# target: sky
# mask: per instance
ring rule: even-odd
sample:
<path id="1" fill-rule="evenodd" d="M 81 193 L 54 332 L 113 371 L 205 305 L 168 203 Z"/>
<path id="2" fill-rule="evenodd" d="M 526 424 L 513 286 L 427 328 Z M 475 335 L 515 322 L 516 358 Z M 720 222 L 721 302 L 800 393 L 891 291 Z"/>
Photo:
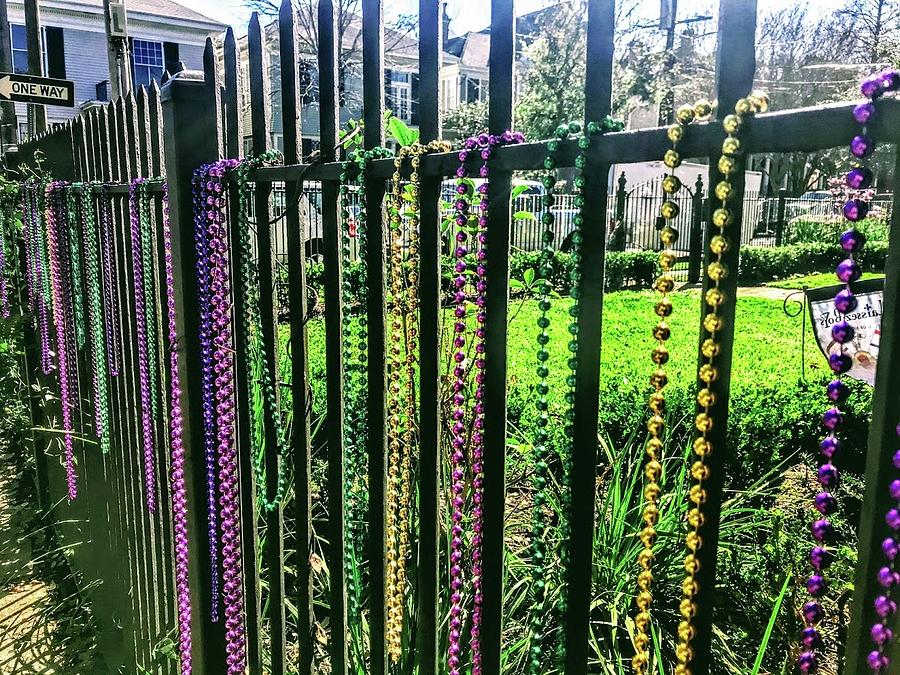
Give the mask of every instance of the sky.
<path id="1" fill-rule="evenodd" d="M 451 18 L 451 34 L 459 34 L 472 30 L 479 30 L 487 26 L 490 20 L 489 4 L 487 0 L 448 0 L 448 13 Z M 234 25 L 238 32 L 242 32 L 249 18 L 249 13 L 241 0 L 177 0 L 217 20 Z M 679 0 L 678 14 L 680 18 L 707 11 L 716 4 L 715 0 Z M 387 18 L 402 13 L 415 13 L 420 0 L 385 0 L 385 14 Z M 803 2 L 803 0 L 758 0 L 759 10 L 761 14 Z M 553 0 L 516 0 L 516 14 L 523 14 L 548 5 L 553 4 Z M 811 4 L 817 11 L 830 10 L 843 4 L 843 0 L 812 0 Z M 659 0 L 643 0 L 645 7 L 643 11 L 649 19 L 659 12 Z"/>

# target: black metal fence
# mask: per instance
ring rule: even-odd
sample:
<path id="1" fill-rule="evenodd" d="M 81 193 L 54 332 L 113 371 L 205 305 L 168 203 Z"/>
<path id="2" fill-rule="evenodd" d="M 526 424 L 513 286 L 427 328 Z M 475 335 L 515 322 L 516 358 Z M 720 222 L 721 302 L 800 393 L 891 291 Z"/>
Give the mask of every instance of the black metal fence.
<path id="1" fill-rule="evenodd" d="M 80 442 L 76 451 L 87 498 L 71 505 L 54 501 L 61 529 L 74 513 L 90 539 L 72 559 L 87 578 L 103 580 L 102 590 L 93 594 L 102 640 L 114 668 L 173 672 L 172 661 L 159 662 L 159 646 L 175 636 L 171 526 L 165 515 L 150 521 L 140 506 L 132 304 L 127 221 L 122 199 L 131 178 L 164 173 L 168 182 L 173 241 L 179 370 L 183 379 L 187 468 L 194 673 L 225 673 L 224 626 L 209 619 L 209 541 L 205 520 L 206 473 L 203 466 L 197 280 L 193 227 L 192 172 L 201 164 L 242 154 L 239 86 L 250 88 L 253 152 L 265 151 L 268 138 L 265 53 L 260 24 L 256 18 L 249 27 L 250 81 L 240 83 L 235 35 L 227 32 L 221 69 L 212 42 L 207 45 L 204 72 L 178 72 L 163 84 L 159 107 L 155 90 L 99 108 L 21 148 L 17 162 L 26 164 L 39 149 L 53 178 L 107 183 L 96 199 L 113 199 L 122 313 L 124 376 L 113 382 L 114 451 L 101 457 L 92 443 Z M 293 10 L 286 0 L 279 25 L 285 165 L 255 170 L 256 214 L 284 209 L 283 202 L 269 200 L 270 187 L 279 182 L 290 195 L 310 181 L 320 181 L 321 195 L 308 200 L 307 209 L 321 234 L 321 251 L 305 251 L 300 208 L 283 210 L 290 311 L 290 378 L 292 425 L 289 456 L 265 455 L 270 478 L 279 461 L 289 462 L 293 479 L 288 537 L 282 508 L 257 515 L 252 484 L 252 448 L 240 445 L 248 651 L 251 672 L 347 675 L 349 666 L 347 611 L 345 563 L 342 319 L 338 194 L 338 72 L 335 8 L 331 0 L 318 2 L 318 58 L 321 160 L 303 164 L 300 155 L 298 74 Z M 566 674 L 588 673 L 591 618 L 591 568 L 595 517 L 603 282 L 611 202 L 606 178 L 610 164 L 658 160 L 669 146 L 664 128 L 605 134 L 589 149 L 585 186 L 582 303 L 593 310 L 579 313 L 573 420 L 572 525 L 566 581 L 570 600 L 565 614 Z M 420 674 L 444 673 L 442 649 L 448 627 L 439 610 L 445 595 L 446 525 L 441 516 L 448 488 L 441 473 L 444 439 L 441 324 L 441 182 L 457 168 L 456 153 L 426 155 L 421 162 L 419 413 L 416 543 L 416 641 L 405 643 Z M 491 675 L 500 673 L 504 639 L 504 517 L 506 505 L 508 269 L 514 223 L 509 206 L 512 172 L 540 169 L 547 153 L 546 141 L 499 148 L 491 162 L 485 364 L 483 586 L 483 669 Z M 900 229 L 893 227 L 884 299 L 885 304 L 860 534 L 858 571 L 844 665 L 845 673 L 865 673 L 881 539 L 889 533 L 882 517 L 889 506 L 900 392 Z M 386 436 L 385 229 L 380 206 L 393 163 L 375 160 L 368 174 L 367 388 L 369 673 L 386 674 L 384 553 Z M 712 669 L 711 624 L 716 605 L 717 538 L 725 469 L 737 275 L 723 279 L 718 379 L 710 383 L 717 423 L 708 436 L 717 452 L 710 456 L 699 563 L 696 626 L 691 673 L 705 675 Z M 791 152 L 841 146 L 856 132 L 849 103 L 760 115 L 749 124 L 740 141 L 745 152 Z M 751 89 L 754 73 L 756 2 L 720 0 L 716 92 L 721 116 Z M 585 119 L 600 120 L 611 111 L 614 0 L 588 0 Z M 491 0 L 490 130 L 497 135 L 513 126 L 514 13 L 512 0 Z M 383 146 L 384 81 L 382 0 L 362 0 L 365 147 Z M 419 119 L 422 142 L 439 138 L 440 3 L 422 0 L 419 5 Z M 309 381 L 305 265 L 313 252 L 325 261 L 325 382 Z M 314 503 L 310 399 L 312 387 L 326 391 L 327 422 L 322 429 L 325 503 Z M 680 149 L 685 156 L 712 158 L 708 185 L 722 180 L 716 166 L 723 133 L 720 119 L 692 126 Z M 651 199 L 638 193 L 613 209 L 632 223 L 625 246 L 653 248 Z M 316 664 L 314 573 L 327 580 L 329 654 Z M 900 138 L 900 102 L 885 99 L 869 131 L 878 142 L 896 144 Z M 693 250 L 708 250 L 709 231 L 699 231 L 699 189 L 684 202 L 679 226 Z M 37 453 L 52 501 L 63 494 L 61 470 L 38 442 Z M 274 266 L 268 218 L 256 220 L 260 265 Z M 286 603 L 297 606 L 297 650 L 289 663 Z M 164 431 L 160 428 L 160 503 L 167 503 Z M 725 233 L 736 241 L 751 215 L 738 211 Z M 562 143 L 558 166 L 574 166 L 576 146 Z M 739 246 L 724 254 L 724 265 L 737 270 Z M 271 316 L 273 288 L 263 293 L 263 315 Z M 745 199 L 742 173 L 731 177 L 739 200 Z M 329 574 L 322 574 L 314 554 L 324 554 Z M 237 428 L 246 428 L 249 411 L 240 409 Z M 285 585 L 285 560 L 292 561 L 291 585 Z M 700 342 L 710 336 L 700 322 Z"/>

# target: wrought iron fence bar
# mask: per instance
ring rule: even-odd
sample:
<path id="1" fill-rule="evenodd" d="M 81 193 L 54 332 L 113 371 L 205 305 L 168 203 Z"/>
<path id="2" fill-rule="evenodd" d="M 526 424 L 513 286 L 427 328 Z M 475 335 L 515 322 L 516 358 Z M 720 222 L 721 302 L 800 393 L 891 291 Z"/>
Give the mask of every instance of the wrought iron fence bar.
<path id="1" fill-rule="evenodd" d="M 328 535 L 329 542 L 330 624 L 330 662 L 332 675 L 348 675 L 347 607 L 344 533 L 345 529 L 344 452 L 343 428 L 344 422 L 342 387 L 344 368 L 341 337 L 343 313 L 341 302 L 342 266 L 338 213 L 338 185 L 332 182 L 323 186 L 322 207 L 322 221 L 324 249 L 325 338 L 326 360 L 330 367 L 326 369 L 327 439 L 328 455 L 327 486 L 329 522 Z M 338 49 L 335 10 L 332 0 L 320 0 L 318 8 L 318 63 L 320 90 L 320 138 L 322 158 L 327 162 L 335 161 L 334 149 L 338 140 L 339 113 L 338 94 Z"/>
<path id="2" fill-rule="evenodd" d="M 138 637 L 144 634 L 147 619 L 139 599 L 144 591 L 143 577 L 145 573 L 140 548 L 140 537 L 142 533 L 142 514 L 135 511 L 142 506 L 141 493 L 135 495 L 134 455 L 138 452 L 138 425 L 132 414 L 133 402 L 139 399 L 133 380 L 134 360 L 131 328 L 127 318 L 132 303 L 129 286 L 124 279 L 129 268 L 128 245 L 130 238 L 127 229 L 127 199 L 114 199 L 110 207 L 113 231 L 113 248 L 116 269 L 113 292 L 116 296 L 119 312 L 111 321 L 118 325 L 121 371 L 116 379 L 118 387 L 121 442 L 118 464 L 120 487 L 119 493 L 124 507 L 125 519 L 122 525 L 128 555 L 130 582 L 134 591 L 131 595 L 133 614 L 130 619 L 133 629 L 129 634 L 135 658 L 138 663 L 148 655 L 141 652 Z M 123 180 L 128 178 L 128 139 L 125 127 L 125 116 L 121 98 L 110 104 L 109 127 L 109 139 L 113 157 L 113 172 Z"/>
<path id="3" fill-rule="evenodd" d="M 239 477 L 242 560 L 247 654 L 247 661 L 251 670 L 263 670 L 262 642 L 264 630 L 263 624 L 259 556 L 260 539 L 257 512 L 258 494 L 254 471 L 254 458 L 258 449 L 251 446 L 251 427 L 254 423 L 250 387 L 253 376 L 249 367 L 247 346 L 249 339 L 242 318 L 247 310 L 242 293 L 235 287 L 233 301 L 236 394 L 237 398 L 236 439 Z M 236 68 L 237 58 L 233 33 L 226 33 L 224 46 L 225 116 L 216 115 L 216 121 L 222 119 L 225 127 L 217 137 L 224 137 L 226 144 L 234 131 L 234 116 L 229 113 L 228 96 L 239 97 Z M 239 197 L 235 184 L 228 191 L 228 207 L 229 241 L 233 251 L 230 260 L 232 280 L 243 279 L 242 265 L 234 247 L 240 236 Z M 205 61 L 204 74 L 208 96 L 218 98 L 221 91 L 215 62 Z M 221 614 L 222 606 L 220 602 L 218 610 Z M 251 41 L 248 34 L 248 46 Z"/>
<path id="4" fill-rule="evenodd" d="M 582 247 L 581 311 L 578 316 L 578 341 L 572 445 L 571 494 L 571 525 L 565 634 L 566 650 L 565 673 L 575 675 L 587 672 L 589 641 L 590 605 L 592 597 L 592 563 L 598 440 L 599 386 L 603 296 L 610 164 L 593 160 L 584 171 L 584 220 L 596 225 L 585 229 Z M 615 0 L 590 0 L 588 5 L 587 56 L 585 79 L 585 128 L 590 121 L 599 122 L 611 112 Z"/>
<path id="5" fill-rule="evenodd" d="M 481 581 L 483 590 L 482 623 L 480 639 L 484 673 L 500 673 L 503 636 L 503 600 L 504 578 L 507 404 L 507 349 L 509 282 L 509 250 L 511 222 L 510 206 L 511 172 L 499 162 L 491 160 L 489 191 L 487 256 L 488 284 L 485 309 L 484 404 L 483 512 L 484 516 Z M 491 0 L 491 15 L 489 63 L 490 92 L 488 116 L 490 134 L 500 135 L 513 126 L 513 87 L 515 44 L 515 24 L 514 3 L 507 0 Z"/>
<path id="6" fill-rule="evenodd" d="M 383 178 L 367 175 L 365 196 L 367 256 L 366 260 L 367 282 L 366 311 L 368 334 L 366 415 L 368 456 L 368 531 L 370 659 L 369 668 L 372 675 L 382 675 L 387 669 L 385 654 L 385 539 L 385 459 L 387 450 L 385 430 L 386 362 L 385 333 L 385 235 L 382 211 L 386 183 Z M 382 0 L 362 0 L 363 97 L 364 147 L 370 149 L 384 145 L 384 10 Z"/>
<path id="7" fill-rule="evenodd" d="M 700 325 L 700 346 L 707 338 L 714 337 L 721 349 L 715 361 L 720 377 L 709 385 L 716 401 L 712 414 L 715 424 L 707 436 L 714 450 L 706 459 L 711 475 L 703 484 L 708 496 L 703 508 L 704 520 L 698 532 L 703 544 L 696 555 L 700 566 L 696 579 L 700 590 L 694 599 L 698 609 L 694 622 L 696 636 L 693 642 L 694 657 L 690 664 L 693 675 L 707 675 L 713 663 L 712 646 L 712 621 L 716 597 L 715 590 L 717 555 L 724 475 L 728 454 L 727 432 L 738 279 L 739 242 L 743 219 L 743 208 L 735 208 L 733 221 L 725 230 L 724 235 L 732 244 L 721 260 L 730 273 L 718 284 L 726 299 L 717 312 L 724 322 L 724 328 L 713 336 L 704 327 L 703 320 L 711 309 L 701 298 Z M 751 92 L 755 70 L 756 0 L 721 0 L 719 10 L 718 46 L 716 67 L 718 108 L 717 115 L 720 120 L 734 110 L 735 101 Z M 728 178 L 734 189 L 734 202 L 740 205 L 743 201 L 745 188 L 744 162 L 740 170 Z M 709 185 L 713 186 L 725 178 L 717 169 L 720 151 L 711 156 Z M 704 267 L 712 261 L 709 243 L 713 228 L 708 227 L 704 243 Z M 707 274 L 703 275 L 703 296 L 712 285 Z M 746 136 L 751 136 L 758 120 L 748 121 Z M 702 349 L 698 349 L 698 364 L 706 363 Z M 696 413 L 705 410 L 697 403 Z"/>
<path id="8" fill-rule="evenodd" d="M 137 126 L 136 130 L 138 142 L 137 144 L 139 160 L 139 164 L 138 175 L 145 177 L 151 177 L 150 127 L 147 88 L 143 85 L 137 90 L 136 103 L 137 112 L 136 117 Z"/>
<path id="9" fill-rule="evenodd" d="M 214 103 L 208 99 L 207 90 L 196 73 L 183 72 L 168 80 L 161 91 L 165 149 L 165 173 L 168 178 L 173 247 L 174 284 L 179 352 L 179 375 L 182 383 L 183 439 L 186 459 L 184 472 L 187 489 L 188 538 L 190 550 L 189 569 L 192 615 L 193 672 L 198 675 L 226 672 L 224 622 L 212 623 L 209 611 L 211 606 L 210 587 L 211 571 L 208 553 L 210 542 L 207 532 L 206 472 L 200 459 L 203 455 L 202 396 L 200 378 L 195 375 L 201 371 L 198 294 L 196 268 L 197 258 L 193 229 L 192 175 L 197 167 L 216 158 L 216 120 L 206 113 Z"/>
<path id="10" fill-rule="evenodd" d="M 242 156 L 242 118 L 240 102 L 240 74 L 238 49 L 233 28 L 229 26 L 226 31 L 224 41 L 224 66 L 225 94 L 222 101 L 225 109 L 224 117 L 225 121 L 224 134 L 226 156 L 230 158 L 238 158 Z"/>
<path id="11" fill-rule="evenodd" d="M 440 472 L 440 414 L 441 256 L 441 216 L 439 207 L 441 180 L 435 176 L 420 179 L 419 247 L 420 251 L 419 264 L 419 480 L 418 572 L 417 585 L 415 651 L 421 675 L 437 675 L 440 671 L 439 648 L 440 627 L 439 548 L 440 526 L 439 516 Z M 418 119 L 422 144 L 440 138 L 439 77 L 442 33 L 439 3 L 428 0 L 419 0 L 419 96 Z"/>
<path id="12" fill-rule="evenodd" d="M 149 172 L 151 176 L 159 176 L 163 174 L 164 161 L 162 143 L 162 132 L 159 85 L 155 79 L 150 84 L 147 97 L 148 117 L 148 131 L 150 138 L 149 153 L 150 151 Z M 160 191 L 163 186 L 159 185 Z"/>
<path id="13" fill-rule="evenodd" d="M 150 514 L 143 510 L 147 523 L 147 549 L 150 553 L 148 586 L 151 590 L 153 608 L 155 612 L 155 622 L 152 628 L 157 634 L 169 630 L 164 618 L 167 604 L 163 599 L 169 597 L 165 592 L 165 577 L 164 572 L 166 561 L 163 551 L 163 503 L 160 499 L 159 481 L 154 481 L 154 496 L 157 506 L 156 513 Z M 135 176 L 147 176 L 149 172 L 146 87 L 140 87 L 136 96 L 129 96 L 125 102 L 133 146 L 132 169 Z M 155 272 L 150 279 L 145 280 L 145 297 L 154 301 L 146 304 L 149 312 L 159 306 L 157 293 L 159 276 L 156 272 L 157 268 L 155 254 L 151 254 L 150 266 Z M 158 420 L 153 420 L 154 456 L 154 474 L 158 473 L 165 447 L 163 440 L 165 426 Z M 156 251 L 155 241 L 160 230 L 151 226 L 152 251 Z M 153 344 L 148 343 L 147 349 L 159 353 L 159 343 Z M 151 319 L 159 326 L 159 318 L 155 314 Z"/>
<path id="14" fill-rule="evenodd" d="M 270 208 L 271 184 L 257 181 L 254 190 L 256 238 L 258 253 L 259 311 L 261 319 L 266 365 L 271 383 L 278 383 L 276 348 L 277 310 L 274 293 L 274 268 Z M 273 675 L 285 673 L 286 629 L 284 582 L 284 540 L 283 503 L 265 513 L 266 524 L 265 553 L 267 563 L 269 620 L 268 631 L 271 646 L 270 671 Z M 252 142 L 255 154 L 264 153 L 268 148 L 271 114 L 269 106 L 268 52 L 258 14 L 253 13 L 248 32 Z M 269 498 L 276 494 L 281 461 L 275 415 L 281 415 L 277 405 L 275 410 L 264 408 L 265 456 L 266 485 Z M 280 401 L 280 387 L 275 385 L 275 401 Z"/>
<path id="15" fill-rule="evenodd" d="M 297 629 L 299 640 L 299 675 L 311 675 L 313 650 L 313 579 L 310 557 L 314 543 L 311 518 L 311 442 L 309 412 L 312 403 L 308 369 L 306 258 L 304 254 L 303 228 L 300 199 L 288 204 L 287 197 L 302 191 L 303 182 L 285 183 L 284 221 L 287 232 L 287 258 L 290 316 L 290 352 L 293 425 L 291 443 L 293 460 L 295 513 L 293 546 L 295 555 L 297 606 L 298 610 Z M 300 151 L 300 114 L 298 90 L 296 14 L 291 0 L 283 0 L 279 15 L 279 39 L 281 74 L 281 94 L 285 163 L 298 162 Z"/>
<path id="16" fill-rule="evenodd" d="M 742 133 L 742 146 L 746 153 L 811 151 L 843 145 L 856 132 L 852 114 L 854 103 L 837 103 L 828 105 L 767 113 L 756 117 L 752 126 Z M 588 155 L 591 161 L 622 164 L 658 160 L 669 146 L 664 127 L 606 134 L 594 143 Z M 541 169 L 546 152 L 546 140 L 496 149 L 491 166 L 497 170 L 521 171 Z M 691 131 L 678 146 L 683 157 L 709 157 L 718 153 L 724 133 L 719 120 L 692 124 Z M 272 181 L 297 179 L 298 173 L 308 180 L 334 181 L 339 179 L 340 167 L 338 163 L 324 162 L 319 164 L 261 168 L 253 175 L 259 179 Z M 879 117 L 869 127 L 869 133 L 876 141 L 894 143 L 900 139 L 900 100 L 886 99 L 879 102 Z M 424 158 L 419 173 L 424 176 L 436 175 L 451 176 L 458 165 L 457 153 L 435 153 Z M 560 143 L 557 166 L 561 168 L 574 166 L 577 148 L 573 142 Z M 370 174 L 376 177 L 388 178 L 393 172 L 392 160 L 379 160 L 372 163 Z M 470 169 L 478 170 L 478 159 L 471 159 Z"/>

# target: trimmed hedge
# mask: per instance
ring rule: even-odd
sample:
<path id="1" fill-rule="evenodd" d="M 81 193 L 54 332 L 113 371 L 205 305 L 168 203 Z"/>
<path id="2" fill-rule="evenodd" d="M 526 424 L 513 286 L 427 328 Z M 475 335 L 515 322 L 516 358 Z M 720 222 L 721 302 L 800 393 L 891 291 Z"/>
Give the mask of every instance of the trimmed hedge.
<path id="1" fill-rule="evenodd" d="M 740 250 L 739 280 L 743 283 L 760 283 L 800 275 L 833 271 L 836 265 L 846 254 L 837 243 L 805 243 L 772 248 L 745 246 Z M 858 257 L 864 272 L 883 272 L 888 248 L 886 242 L 869 242 Z"/>
<path id="2" fill-rule="evenodd" d="M 742 247 L 740 256 L 739 281 L 745 284 L 757 284 L 798 275 L 832 271 L 845 254 L 838 244 L 804 243 L 775 248 L 750 246 Z M 657 251 L 609 252 L 606 257 L 605 274 L 607 292 L 625 289 L 649 288 L 660 272 Z M 528 270 L 539 270 L 541 252 L 515 252 L 510 258 L 510 277 L 522 283 L 515 290 L 519 295 L 530 293 L 525 277 Z M 877 241 L 868 243 L 858 257 L 864 272 L 883 272 L 887 254 L 887 243 Z M 552 259 L 550 281 L 557 290 L 567 289 L 569 274 L 574 264 L 570 253 L 557 252 Z M 323 280 L 324 268 L 322 263 L 310 263 L 307 268 L 307 280 L 313 300 L 323 301 Z M 358 295 L 362 270 L 360 262 L 352 262 L 344 270 L 345 279 L 354 295 Z M 443 286 L 449 292 L 453 276 L 452 259 L 445 256 L 442 265 Z M 286 289 L 286 270 L 281 286 Z"/>

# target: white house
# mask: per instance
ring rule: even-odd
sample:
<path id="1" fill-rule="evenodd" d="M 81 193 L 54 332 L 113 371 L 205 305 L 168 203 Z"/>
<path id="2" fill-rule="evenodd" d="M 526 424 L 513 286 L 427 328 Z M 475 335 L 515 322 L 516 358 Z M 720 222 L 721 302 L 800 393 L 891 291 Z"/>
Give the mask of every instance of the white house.
<path id="1" fill-rule="evenodd" d="M 51 77 L 69 79 L 75 82 L 75 108 L 47 106 L 47 120 L 50 124 L 64 121 L 74 116 L 82 106 L 91 102 L 108 100 L 108 82 L 109 76 L 103 5 L 103 0 L 43 0 L 40 4 L 45 74 Z M 180 61 L 193 70 L 202 68 L 202 55 L 207 37 L 219 34 L 226 26 L 172 0 L 128 0 L 127 6 L 134 86 L 147 85 L 154 79 L 158 80 L 165 70 L 171 70 Z M 16 72 L 27 72 L 27 52 L 24 23 L 24 8 L 22 0 L 8 0 L 13 64 Z M 20 139 L 27 129 L 25 105 L 17 104 L 16 108 Z"/>

